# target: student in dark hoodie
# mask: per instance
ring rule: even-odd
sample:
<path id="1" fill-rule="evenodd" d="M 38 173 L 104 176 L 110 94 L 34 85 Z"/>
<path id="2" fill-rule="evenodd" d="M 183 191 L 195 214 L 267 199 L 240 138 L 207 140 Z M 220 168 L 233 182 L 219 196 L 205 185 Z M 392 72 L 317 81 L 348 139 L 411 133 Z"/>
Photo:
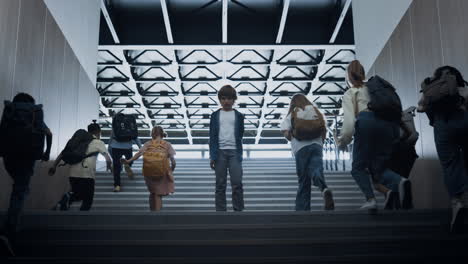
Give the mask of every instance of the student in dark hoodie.
<path id="1" fill-rule="evenodd" d="M 5 223 L 3 229 L 0 233 L 0 238 L 12 256 L 14 254 L 11 245 L 14 241 L 18 227 L 18 223 L 23 209 L 24 203 L 29 192 L 29 185 L 31 178 L 34 174 L 34 169 L 36 160 L 48 161 L 52 142 L 52 133 L 44 122 L 43 117 L 42 105 L 36 105 L 35 100 L 32 96 L 26 93 L 18 93 L 13 99 L 11 103 L 6 104 L 0 127 L 0 137 L 3 141 L 1 144 L 1 154 L 6 171 L 13 181 L 12 191 L 10 195 L 10 202 Z M 25 121 L 29 124 L 33 123 L 32 129 L 36 131 L 31 137 L 31 127 L 28 128 L 26 124 L 21 124 Z M 44 137 L 46 138 L 46 148 L 45 152 L 41 149 L 43 141 Z M 29 137 L 29 141 L 22 137 Z M 17 139 L 22 139 L 18 143 Z"/>

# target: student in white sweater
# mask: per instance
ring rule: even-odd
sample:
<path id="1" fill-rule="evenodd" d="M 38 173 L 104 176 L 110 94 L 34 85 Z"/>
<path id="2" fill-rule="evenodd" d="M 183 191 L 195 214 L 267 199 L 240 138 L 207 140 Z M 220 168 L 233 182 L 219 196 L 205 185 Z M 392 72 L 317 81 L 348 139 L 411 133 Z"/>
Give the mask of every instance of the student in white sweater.
<path id="1" fill-rule="evenodd" d="M 354 139 L 352 168 L 351 173 L 357 184 L 366 197 L 366 201 L 360 209 L 377 209 L 377 205 L 373 188 L 373 184 L 380 184 L 384 186 L 389 190 L 386 194 L 386 199 L 384 205 L 384 209 L 388 206 L 393 196 L 398 195 L 403 208 L 407 209 L 411 203 L 411 185 L 410 181 L 402 177 L 388 168 L 387 162 L 390 158 L 393 149 L 393 145 L 399 138 L 400 129 L 398 124 L 381 119 L 373 112 L 368 109 L 368 104 L 370 100 L 368 89 L 365 83 L 365 72 L 363 67 L 358 60 L 354 60 L 349 65 L 347 69 L 346 79 L 350 88 L 345 93 L 342 101 L 344 116 L 343 125 L 340 137 L 335 140 L 340 149 L 344 149 Z"/>

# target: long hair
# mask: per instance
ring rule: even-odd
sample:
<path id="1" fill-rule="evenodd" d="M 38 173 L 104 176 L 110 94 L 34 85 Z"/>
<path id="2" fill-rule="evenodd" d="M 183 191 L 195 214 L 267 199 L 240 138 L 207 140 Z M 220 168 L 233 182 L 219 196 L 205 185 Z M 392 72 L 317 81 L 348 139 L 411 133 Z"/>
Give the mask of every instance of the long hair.
<path id="1" fill-rule="evenodd" d="M 303 110 L 305 110 L 305 107 L 308 105 L 312 105 L 312 104 L 307 98 L 304 94 L 299 93 L 295 93 L 297 94 L 294 94 L 291 100 L 289 109 L 288 114 L 291 114 L 297 106 Z"/>
<path id="2" fill-rule="evenodd" d="M 354 60 L 349 63 L 349 64 L 347 68 L 347 73 L 348 79 L 354 87 L 359 88 L 363 86 L 365 77 L 365 72 L 364 68 L 358 60 Z"/>
<path id="3" fill-rule="evenodd" d="M 459 70 L 458 71 L 455 67 L 449 66 L 443 66 L 436 69 L 433 75 L 433 80 L 436 80 L 441 78 L 441 76 L 448 73 L 454 75 L 456 78 L 458 88 L 459 87 L 466 87 L 464 86 L 468 85 L 468 82 L 465 81 L 462 75 Z"/>
<path id="4" fill-rule="evenodd" d="M 164 129 L 160 126 L 157 126 L 153 127 L 151 135 L 154 140 L 157 136 L 160 136 L 162 138 L 166 137 L 167 135 L 164 131 Z"/>

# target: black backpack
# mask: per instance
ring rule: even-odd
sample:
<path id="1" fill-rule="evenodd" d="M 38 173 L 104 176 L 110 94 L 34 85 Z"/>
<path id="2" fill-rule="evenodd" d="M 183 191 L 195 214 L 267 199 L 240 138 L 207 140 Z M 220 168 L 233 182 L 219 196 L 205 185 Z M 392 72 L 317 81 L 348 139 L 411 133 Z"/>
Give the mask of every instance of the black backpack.
<path id="1" fill-rule="evenodd" d="M 43 120 L 43 114 L 42 105 L 38 105 L 31 103 L 5 101 L 5 105 L 0 125 L 0 142 L 1 146 L 0 151 L 0 156 L 5 156 L 18 155 L 36 160 L 41 158 L 44 152 L 44 147 L 46 131 L 46 127 Z"/>
<path id="2" fill-rule="evenodd" d="M 372 111 L 380 118 L 384 120 L 395 122 L 400 122 L 402 115 L 402 107 L 400 99 L 397 93 L 395 88 L 387 81 L 380 77 L 376 75 L 371 78 L 366 84 L 368 88 L 370 98 L 370 102 L 368 104 L 368 109 Z"/>
<path id="3" fill-rule="evenodd" d="M 77 164 L 81 162 L 85 159 L 92 156 L 96 155 L 100 152 L 95 152 L 87 154 L 86 153 L 89 145 L 94 138 L 90 133 L 83 129 L 80 129 L 75 132 L 71 138 L 67 143 L 61 154 L 61 159 L 65 164 L 60 165 L 63 166 L 67 164 L 72 165 Z"/>
<path id="4" fill-rule="evenodd" d="M 415 111 L 416 107 L 411 107 L 403 111 L 402 116 L 402 120 L 400 132 L 400 139 L 393 147 L 391 158 L 388 162 L 388 167 L 393 171 L 397 173 L 403 177 L 408 178 L 415 162 L 419 156 L 417 154 L 415 146 L 418 139 L 419 135 L 415 127 L 414 121 Z"/>
<path id="5" fill-rule="evenodd" d="M 138 136 L 138 131 L 135 116 L 131 115 L 127 115 L 120 113 L 119 113 L 114 116 L 112 123 L 112 126 L 114 138 L 118 141 L 123 142 L 132 140 L 137 138 Z"/>

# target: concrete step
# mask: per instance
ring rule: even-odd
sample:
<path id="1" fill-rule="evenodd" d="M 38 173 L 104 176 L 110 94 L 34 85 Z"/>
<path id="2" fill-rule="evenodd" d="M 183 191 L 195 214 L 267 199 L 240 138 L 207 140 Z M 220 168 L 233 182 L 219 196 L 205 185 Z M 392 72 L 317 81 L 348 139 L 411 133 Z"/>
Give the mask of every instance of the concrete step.
<path id="1" fill-rule="evenodd" d="M 243 164 L 243 181 L 246 210 L 265 211 L 276 211 L 281 210 L 290 211 L 294 210 L 295 199 L 298 186 L 298 179 L 296 173 L 295 160 L 290 158 L 280 159 L 244 159 Z M 201 211 L 214 210 L 215 173 L 209 168 L 209 159 L 177 159 L 177 167 L 174 173 L 175 183 L 175 193 L 164 198 L 164 210 L 170 211 L 174 210 Z M 126 211 L 135 210 L 148 210 L 148 192 L 142 174 L 142 160 L 140 159 L 133 164 L 133 170 L 135 174 L 135 179 L 131 180 L 127 177 L 125 172 L 121 172 L 121 183 L 122 191 L 118 193 L 113 193 L 113 176 L 108 172 L 101 171 L 97 173 L 93 210 L 101 210 L 105 211 L 120 210 Z M 346 210 L 359 208 L 364 201 L 364 197 L 349 173 L 344 171 L 326 171 L 325 178 L 328 186 L 333 191 L 337 210 Z M 319 191 L 313 186 L 311 196 L 312 210 L 323 210 L 323 199 Z M 232 190 L 228 178 L 227 191 L 227 198 L 230 204 Z M 383 204 L 383 197 L 379 194 L 379 203 Z M 74 210 L 79 205 L 74 205 Z"/>
<path id="2" fill-rule="evenodd" d="M 381 263 L 406 263 L 462 260 L 468 258 L 468 252 L 464 249 L 468 237 L 467 233 L 451 234 L 447 233 L 450 217 L 450 210 L 414 210 L 410 211 L 378 211 L 374 213 L 360 211 L 322 212 L 190 212 L 116 212 L 26 212 L 23 218 L 23 229 L 19 232 L 15 248 L 18 257 L 5 260 L 14 263 L 82 263 L 239 263 L 308 263 L 312 262 L 329 263 L 366 263 L 370 261 Z M 468 227 L 466 218 L 459 224 L 463 227 Z"/>

